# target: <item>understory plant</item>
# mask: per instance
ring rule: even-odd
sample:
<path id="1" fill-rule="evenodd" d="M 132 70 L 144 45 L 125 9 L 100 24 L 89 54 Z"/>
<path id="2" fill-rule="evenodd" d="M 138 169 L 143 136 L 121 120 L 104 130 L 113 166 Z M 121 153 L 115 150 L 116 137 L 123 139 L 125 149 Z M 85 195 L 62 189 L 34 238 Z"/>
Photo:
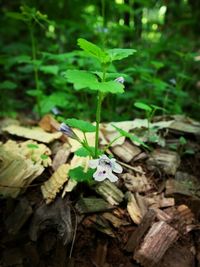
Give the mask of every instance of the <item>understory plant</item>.
<path id="1" fill-rule="evenodd" d="M 110 66 L 114 61 L 118 61 L 131 55 L 136 51 L 133 49 L 102 49 L 98 46 L 84 39 L 80 38 L 78 42 L 79 47 L 84 51 L 85 55 L 95 59 L 100 63 L 101 69 L 100 71 L 77 70 L 73 69 L 67 70 L 66 75 L 68 82 L 73 84 L 74 89 L 78 91 L 84 89 L 88 89 L 92 92 L 96 92 L 97 99 L 96 110 L 96 126 L 86 121 L 78 120 L 73 118 L 65 120 L 60 126 L 60 130 L 67 135 L 67 136 L 76 140 L 81 144 L 81 148 L 74 153 L 79 156 L 85 157 L 89 156 L 91 160 L 89 164 L 90 169 L 86 173 L 81 166 L 70 170 L 70 177 L 79 181 L 85 181 L 90 180 L 92 176 L 97 181 L 102 181 L 107 178 L 113 182 L 117 181 L 117 177 L 111 172 L 122 173 L 122 167 L 118 164 L 114 158 L 110 159 L 105 153 L 110 144 L 117 140 L 117 139 L 123 135 L 135 141 L 140 142 L 138 138 L 116 127 L 115 128 L 119 133 L 119 137 L 115 138 L 104 150 L 99 149 L 99 131 L 102 109 L 102 104 L 107 94 L 122 94 L 124 91 L 124 77 L 117 77 L 118 74 L 108 72 Z M 86 135 L 89 132 L 95 132 L 95 146 L 91 147 L 88 143 Z M 83 139 L 79 138 L 72 128 L 77 128 L 83 132 Z M 109 78 L 116 75 L 115 79 Z M 93 169 L 97 169 L 95 173 Z"/>

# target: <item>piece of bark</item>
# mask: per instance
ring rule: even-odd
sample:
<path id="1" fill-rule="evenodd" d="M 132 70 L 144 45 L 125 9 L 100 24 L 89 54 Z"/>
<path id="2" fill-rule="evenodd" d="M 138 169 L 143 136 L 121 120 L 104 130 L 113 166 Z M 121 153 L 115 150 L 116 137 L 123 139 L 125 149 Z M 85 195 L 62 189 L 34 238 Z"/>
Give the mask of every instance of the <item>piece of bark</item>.
<path id="1" fill-rule="evenodd" d="M 156 266 L 163 256 L 169 247 L 175 242 L 178 237 L 178 231 L 177 231 L 166 223 L 166 222 L 161 221 L 153 224 L 138 249 L 137 248 L 134 254 L 134 259 L 139 262 L 142 266 L 147 267 L 151 267 Z"/>
<path id="2" fill-rule="evenodd" d="M 192 254 L 192 250 L 191 243 L 187 242 L 186 243 L 176 242 L 176 244 L 175 244 L 168 249 L 162 259 L 157 266 L 168 267 L 194 267 L 198 265 L 195 265 L 195 256 L 193 252 Z"/>
<path id="3" fill-rule="evenodd" d="M 102 216 L 112 224 L 115 228 L 119 228 L 121 226 L 125 226 L 130 225 L 130 223 L 122 219 L 117 218 L 116 216 L 111 213 L 107 212 L 103 213 Z"/>
<path id="4" fill-rule="evenodd" d="M 137 229 L 132 233 L 125 247 L 125 250 L 129 252 L 131 252 L 135 250 L 136 248 L 140 243 L 143 237 L 151 226 L 154 221 L 156 217 L 156 213 L 153 209 L 149 209 L 147 213 L 146 213 Z"/>
<path id="5" fill-rule="evenodd" d="M 188 196 L 194 196 L 200 197 L 199 188 L 200 190 L 200 183 L 198 179 L 194 176 L 187 173 L 178 171 L 175 176 L 175 179 L 168 179 L 166 183 L 166 195 L 180 194 Z"/>
<path id="6" fill-rule="evenodd" d="M 124 181 L 124 184 L 126 188 L 130 191 L 135 192 L 145 192 L 149 191 L 152 187 L 148 181 L 144 171 L 143 171 L 141 167 L 141 171 L 142 172 L 133 174 L 129 173 L 125 173 L 121 176 Z"/>
<path id="7" fill-rule="evenodd" d="M 200 136 L 200 123 L 196 121 L 192 120 L 188 118 L 182 118 L 181 120 L 177 120 L 171 124 L 170 125 L 168 128 L 171 130 L 178 132 L 180 132 L 188 134 L 188 133 Z"/>
<path id="8" fill-rule="evenodd" d="M 147 202 L 149 207 L 154 208 L 163 208 L 170 207 L 175 205 L 175 199 L 173 198 L 169 198 L 171 197 L 166 198 L 163 193 L 159 194 L 156 193 L 151 196 L 145 198 L 146 202 Z"/>
<path id="9" fill-rule="evenodd" d="M 112 148 L 112 152 L 119 157 L 122 161 L 127 163 L 131 161 L 134 157 L 140 154 L 141 152 L 140 148 L 132 144 L 127 141 L 125 141 L 124 144 L 115 146 Z"/>
<path id="10" fill-rule="evenodd" d="M 32 214 L 32 208 L 26 198 L 21 198 L 18 204 L 13 212 L 8 217 L 5 222 L 6 227 L 9 234 L 13 234 L 13 235 L 17 234 Z"/>
<path id="11" fill-rule="evenodd" d="M 79 213 L 82 214 L 92 213 L 96 212 L 100 212 L 110 210 L 114 208 L 114 207 L 104 200 L 100 198 L 91 197 L 89 198 L 85 198 L 81 197 L 78 201 L 75 206 Z"/>
<path id="12" fill-rule="evenodd" d="M 135 224 L 140 224 L 143 217 L 147 211 L 147 207 L 146 202 L 144 197 L 139 195 L 138 193 L 133 194 L 133 193 L 128 192 L 127 191 L 126 196 L 128 200 L 127 209 L 129 214 L 131 218 Z"/>
<path id="13" fill-rule="evenodd" d="M 48 132 L 53 132 L 58 131 L 60 125 L 59 122 L 54 119 L 52 115 L 48 114 L 47 114 L 40 120 L 39 125 L 42 129 Z"/>
<path id="14" fill-rule="evenodd" d="M 24 256 L 22 252 L 21 248 L 15 247 L 17 248 L 10 248 L 10 249 L 8 248 L 3 251 L 2 259 L 3 261 L 3 266 L 7 267 L 8 266 L 23 266 L 23 260 Z"/>
<path id="15" fill-rule="evenodd" d="M 84 219 L 83 224 L 86 227 L 90 227 L 94 228 L 99 231 L 111 237 L 116 237 L 112 229 L 111 228 L 109 223 L 103 216 L 96 214 L 97 215 L 92 215 L 87 217 Z"/>
<path id="16" fill-rule="evenodd" d="M 169 175 L 175 175 L 176 171 L 180 164 L 180 157 L 176 152 L 162 149 L 157 149 L 152 152 L 150 156 L 150 157 L 147 161 L 147 162 L 149 169 L 152 169 L 152 167 L 161 169 L 165 173 Z"/>
<path id="17" fill-rule="evenodd" d="M 52 165 L 53 170 L 55 171 L 59 168 L 58 167 L 67 162 L 68 157 L 69 159 L 70 152 L 71 154 L 70 148 L 68 144 L 64 144 L 57 152 L 53 160 Z"/>
<path id="18" fill-rule="evenodd" d="M 61 198 L 59 198 L 51 204 L 49 205 L 44 204 L 39 207 L 36 211 L 32 220 L 29 233 L 31 240 L 36 241 L 41 233 L 43 231 L 47 228 L 50 228 L 57 229 L 59 238 L 62 238 L 63 242 L 63 244 L 67 244 L 71 241 L 73 233 L 71 217 L 71 211 L 69 203 Z"/>
<path id="19" fill-rule="evenodd" d="M 112 205 L 117 205 L 123 201 L 124 195 L 122 191 L 113 183 L 108 180 L 104 180 L 103 182 L 99 183 L 95 186 L 95 191 L 100 195 L 107 201 Z"/>

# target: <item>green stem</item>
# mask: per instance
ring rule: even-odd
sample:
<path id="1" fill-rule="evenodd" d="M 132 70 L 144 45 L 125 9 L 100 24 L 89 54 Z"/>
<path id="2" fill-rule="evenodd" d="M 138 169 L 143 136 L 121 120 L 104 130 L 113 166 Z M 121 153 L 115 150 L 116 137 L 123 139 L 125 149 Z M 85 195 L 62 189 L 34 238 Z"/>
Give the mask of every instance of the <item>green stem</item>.
<path id="1" fill-rule="evenodd" d="M 98 154 L 98 150 L 99 134 L 99 128 L 101 116 L 101 108 L 103 97 L 103 96 L 102 92 L 98 92 L 97 101 L 96 119 L 96 127 L 95 142 L 95 158 L 97 158 Z"/>
<path id="2" fill-rule="evenodd" d="M 96 126 L 95 143 L 95 158 L 97 158 L 98 154 L 98 150 L 99 134 L 99 128 L 101 116 L 101 108 L 104 95 L 103 93 L 99 91 L 98 94 L 97 98 L 97 102 L 96 119 Z M 102 66 L 103 70 L 103 74 L 102 81 L 100 82 L 105 82 L 106 78 L 106 66 L 104 65 Z"/>
<path id="3" fill-rule="evenodd" d="M 29 26 L 31 39 L 32 53 L 32 58 L 34 62 L 33 64 L 34 68 L 34 74 L 36 90 L 37 93 L 36 96 L 37 109 L 38 109 L 39 116 L 41 116 L 41 112 L 40 99 L 40 90 L 39 83 L 38 68 L 35 61 L 37 60 L 36 51 L 36 46 L 35 41 L 34 30 L 32 26 L 31 25 Z"/>
<path id="4" fill-rule="evenodd" d="M 119 136 L 118 136 L 112 140 L 112 141 L 108 143 L 106 147 L 104 148 L 103 152 L 105 153 L 108 148 L 116 141 L 123 136 L 121 135 Z"/>

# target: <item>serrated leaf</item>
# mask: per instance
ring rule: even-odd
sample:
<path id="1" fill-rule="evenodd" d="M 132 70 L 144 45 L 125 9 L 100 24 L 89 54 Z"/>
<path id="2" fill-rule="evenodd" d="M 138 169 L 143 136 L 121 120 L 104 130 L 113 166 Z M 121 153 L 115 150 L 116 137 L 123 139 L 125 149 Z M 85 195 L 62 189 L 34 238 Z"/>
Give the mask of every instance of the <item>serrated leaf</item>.
<path id="1" fill-rule="evenodd" d="M 59 68 L 58 66 L 46 65 L 48 66 L 41 66 L 40 69 L 43 73 L 47 74 L 51 74 L 56 75 L 58 74 Z"/>
<path id="2" fill-rule="evenodd" d="M 104 93 L 111 93 L 116 94 L 125 92 L 124 91 L 124 85 L 116 81 L 110 81 L 106 82 L 98 82 L 94 84 L 92 88 L 89 89 L 94 90 L 100 91 Z"/>
<path id="3" fill-rule="evenodd" d="M 149 149 L 149 147 L 136 136 L 132 134 L 130 134 L 130 133 L 119 128 L 112 124 L 112 125 L 121 135 L 126 137 L 130 139 L 130 140 L 139 144 L 143 146 L 144 147 Z"/>
<path id="4" fill-rule="evenodd" d="M 81 182 L 88 181 L 92 180 L 93 174 L 96 171 L 92 169 L 88 169 L 87 173 L 86 171 L 85 173 L 83 167 L 80 166 L 70 170 L 69 173 L 70 178 L 78 182 Z"/>
<path id="5" fill-rule="evenodd" d="M 115 81 L 102 82 L 98 82 L 96 77 L 95 75 L 85 71 L 75 70 L 68 70 L 66 73 L 66 77 L 68 80 L 70 82 L 74 84 L 75 89 L 79 90 L 84 88 L 88 88 L 91 90 L 104 92 L 102 93 L 122 93 L 124 92 L 123 88 L 124 88 L 123 84 L 121 84 Z"/>
<path id="6" fill-rule="evenodd" d="M 129 56 L 136 52 L 136 50 L 134 49 L 127 49 L 113 48 L 115 49 L 111 49 L 107 50 L 111 62 L 116 60 L 120 60 Z"/>
<path id="7" fill-rule="evenodd" d="M 74 88 L 77 90 L 78 90 L 85 88 L 90 87 L 97 81 L 96 76 L 90 73 L 85 71 L 75 70 L 68 70 L 66 73 L 65 77 L 67 78 L 69 82 L 74 84 Z"/>
<path id="8" fill-rule="evenodd" d="M 92 156 L 91 155 L 91 154 L 94 155 L 95 149 L 94 147 L 89 147 L 90 151 L 85 148 L 86 147 L 83 147 L 79 148 L 79 149 L 75 151 L 75 155 L 82 157 Z"/>
<path id="9" fill-rule="evenodd" d="M 140 102 L 136 102 L 135 101 L 134 106 L 138 108 L 146 111 L 151 112 L 152 110 L 151 106 L 148 105 L 144 103 Z"/>
<path id="10" fill-rule="evenodd" d="M 88 54 L 93 57 L 97 58 L 100 62 L 106 62 L 106 61 L 108 58 L 108 54 L 104 52 L 101 48 L 94 44 L 82 38 L 79 38 L 78 40 L 78 44 L 80 47 L 82 49 Z"/>
<path id="11" fill-rule="evenodd" d="M 70 119 L 65 120 L 65 123 L 69 125 L 71 127 L 76 128 L 86 133 L 87 132 L 94 132 L 96 131 L 96 127 L 90 123 L 86 121 L 80 120 L 74 118 L 70 118 Z"/>

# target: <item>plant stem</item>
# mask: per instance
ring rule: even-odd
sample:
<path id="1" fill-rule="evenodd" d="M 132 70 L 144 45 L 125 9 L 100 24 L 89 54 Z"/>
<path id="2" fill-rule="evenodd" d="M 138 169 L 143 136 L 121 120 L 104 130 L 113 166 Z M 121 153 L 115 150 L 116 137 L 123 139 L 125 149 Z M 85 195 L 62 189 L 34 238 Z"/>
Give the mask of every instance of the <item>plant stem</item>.
<path id="1" fill-rule="evenodd" d="M 97 98 L 97 102 L 96 119 L 96 126 L 95 143 L 95 158 L 97 158 L 98 154 L 98 150 L 99 134 L 99 127 L 101 116 L 101 108 L 104 95 L 103 93 L 99 91 L 98 94 Z M 102 66 L 103 70 L 103 74 L 102 81 L 100 82 L 105 82 L 106 76 L 106 66 L 104 65 Z"/>
<path id="2" fill-rule="evenodd" d="M 96 127 L 95 142 L 95 158 L 97 158 L 98 154 L 98 150 L 99 134 L 99 127 L 101 116 L 101 108 L 103 97 L 103 96 L 102 92 L 98 92 L 97 101 L 96 119 Z"/>
<path id="3" fill-rule="evenodd" d="M 37 60 L 36 51 L 36 46 L 35 41 L 34 30 L 32 25 L 29 26 L 31 39 L 32 53 L 32 58 L 34 62 L 33 61 L 34 70 L 34 74 L 36 90 L 36 99 L 37 107 L 39 115 L 40 117 L 41 115 L 40 98 L 40 94 L 39 81 L 38 72 L 38 68 L 35 61 Z"/>

